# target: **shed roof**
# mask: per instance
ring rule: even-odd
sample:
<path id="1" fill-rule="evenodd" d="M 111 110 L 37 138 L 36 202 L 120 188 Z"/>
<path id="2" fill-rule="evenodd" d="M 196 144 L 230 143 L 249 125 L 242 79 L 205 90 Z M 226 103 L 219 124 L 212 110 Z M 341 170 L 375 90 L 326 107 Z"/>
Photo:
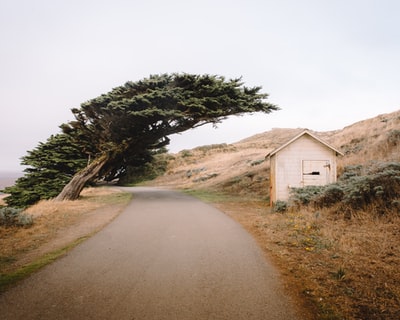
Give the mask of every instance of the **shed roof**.
<path id="1" fill-rule="evenodd" d="M 274 155 L 292 143 L 297 140 L 304 135 L 307 135 L 311 137 L 323 145 L 327 147 L 336 152 L 336 155 L 344 156 L 342 155 L 344 154 L 337 149 L 330 145 L 326 142 L 322 140 L 313 134 L 308 130 L 304 130 L 293 138 L 284 144 L 267 154 L 266 158 Z"/>

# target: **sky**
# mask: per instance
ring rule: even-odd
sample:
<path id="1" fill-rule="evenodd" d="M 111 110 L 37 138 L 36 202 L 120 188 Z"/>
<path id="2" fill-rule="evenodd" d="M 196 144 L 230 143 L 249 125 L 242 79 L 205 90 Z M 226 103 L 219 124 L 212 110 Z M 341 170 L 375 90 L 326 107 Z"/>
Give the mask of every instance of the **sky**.
<path id="1" fill-rule="evenodd" d="M 175 152 L 213 143 L 231 143 L 274 128 L 306 128 L 318 131 L 337 130 L 356 122 L 400 109 L 400 1 L 393 0 L 170 0 L 0 0 L 0 171 L 21 171 L 20 158 L 59 131 L 59 125 L 73 119 L 70 109 L 129 81 L 136 81 L 154 74 L 181 72 L 220 75 L 229 78 L 241 77 L 246 86 L 262 86 L 262 92 L 269 94 L 268 101 L 279 106 L 281 110 L 268 114 L 258 114 L 228 118 L 216 128 L 205 126 L 171 137 L 170 151 Z"/>

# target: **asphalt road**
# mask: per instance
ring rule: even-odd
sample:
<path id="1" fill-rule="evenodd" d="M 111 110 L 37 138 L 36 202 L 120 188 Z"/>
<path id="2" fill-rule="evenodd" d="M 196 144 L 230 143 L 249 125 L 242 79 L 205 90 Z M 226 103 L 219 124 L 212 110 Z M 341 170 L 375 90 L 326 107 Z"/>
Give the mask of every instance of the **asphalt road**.
<path id="1" fill-rule="evenodd" d="M 134 193 L 134 198 L 125 211 L 103 230 L 74 249 L 67 255 L 41 270 L 0 296 L 0 316 L 1 320 L 34 319 L 153 319 L 225 319 L 234 320 L 247 319 L 291 320 L 298 319 L 293 306 L 283 293 L 276 272 L 270 265 L 253 239 L 240 225 L 214 208 L 192 197 L 173 191 L 149 188 L 126 188 Z"/>

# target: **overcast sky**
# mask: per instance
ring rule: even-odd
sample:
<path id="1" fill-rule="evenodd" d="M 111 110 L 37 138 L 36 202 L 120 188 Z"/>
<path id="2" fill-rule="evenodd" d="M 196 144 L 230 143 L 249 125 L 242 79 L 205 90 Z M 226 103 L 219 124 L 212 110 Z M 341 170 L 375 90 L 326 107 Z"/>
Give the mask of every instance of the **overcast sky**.
<path id="1" fill-rule="evenodd" d="M 129 81 L 136 81 L 153 74 L 179 72 L 222 75 L 228 78 L 242 77 L 247 86 L 263 86 L 263 92 L 269 93 L 269 102 L 276 104 L 282 109 L 269 115 L 255 115 L 229 119 L 215 129 L 208 127 L 192 130 L 172 138 L 170 148 L 172 152 L 212 143 L 230 143 L 278 127 L 303 127 L 319 131 L 340 129 L 355 122 L 400 109 L 400 0 L 202 0 L 198 1 L 182 0 L 0 0 L 0 153 L 0 170 L 21 170 L 20 158 L 51 135 L 59 132 L 59 125 L 72 119 L 71 108 Z"/>

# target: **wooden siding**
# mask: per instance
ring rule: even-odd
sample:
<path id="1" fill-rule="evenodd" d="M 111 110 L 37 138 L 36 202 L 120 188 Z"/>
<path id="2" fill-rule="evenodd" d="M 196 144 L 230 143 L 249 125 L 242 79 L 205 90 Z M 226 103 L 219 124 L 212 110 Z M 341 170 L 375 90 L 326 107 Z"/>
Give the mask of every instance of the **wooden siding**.
<path id="1" fill-rule="evenodd" d="M 279 200 L 285 201 L 288 200 L 290 188 L 302 187 L 305 185 L 309 185 L 314 183 L 318 185 L 323 184 L 321 180 L 324 176 L 326 179 L 326 183 L 331 183 L 336 181 L 336 151 L 310 136 L 305 134 L 301 136 L 296 140 L 292 142 L 271 156 L 271 190 L 270 188 L 271 204 Z M 314 172 L 302 172 L 310 169 L 304 166 L 304 161 L 318 161 L 319 169 Z M 305 182 L 303 173 L 316 175 L 319 171 L 319 177 L 307 177 Z M 322 168 L 326 168 L 326 171 L 322 172 Z"/>

